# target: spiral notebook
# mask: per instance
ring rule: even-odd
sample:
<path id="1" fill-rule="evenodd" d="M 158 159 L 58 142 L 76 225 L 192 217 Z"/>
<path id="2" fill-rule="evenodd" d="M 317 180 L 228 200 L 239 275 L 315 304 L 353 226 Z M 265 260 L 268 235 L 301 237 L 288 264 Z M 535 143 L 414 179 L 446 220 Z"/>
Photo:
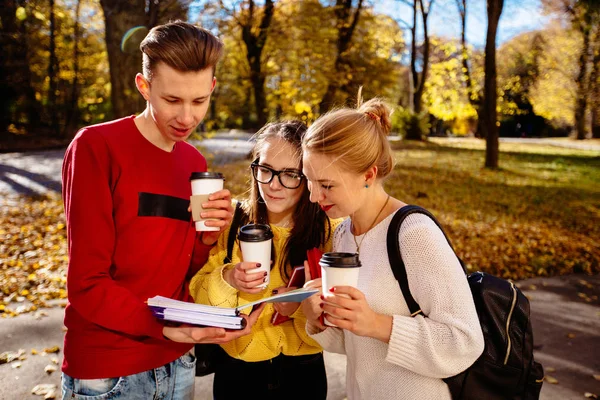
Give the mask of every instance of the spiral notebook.
<path id="1" fill-rule="evenodd" d="M 306 298 L 318 292 L 318 289 L 307 289 L 301 288 L 295 290 L 275 295 L 233 308 L 218 307 L 202 304 L 197 304 L 176 300 L 161 296 L 157 296 L 150 298 L 146 302 L 155 317 L 165 320 L 191 324 L 205 326 L 222 327 L 228 329 L 243 329 L 245 326 L 245 321 L 240 314 L 241 310 L 265 303 L 280 302 L 300 302 Z"/>

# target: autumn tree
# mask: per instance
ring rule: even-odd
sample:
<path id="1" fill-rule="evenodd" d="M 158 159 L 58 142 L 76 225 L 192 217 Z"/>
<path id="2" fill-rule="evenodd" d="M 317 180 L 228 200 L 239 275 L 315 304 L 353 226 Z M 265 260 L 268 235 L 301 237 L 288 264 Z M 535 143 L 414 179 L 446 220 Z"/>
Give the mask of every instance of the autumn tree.
<path id="1" fill-rule="evenodd" d="M 409 29 L 411 46 L 410 51 L 409 90 L 410 88 L 409 106 L 413 114 L 407 130 L 405 138 L 413 140 L 421 140 L 426 133 L 421 130 L 419 120 L 423 118 L 423 94 L 425 90 L 429 67 L 430 44 L 430 40 L 428 20 L 435 0 L 398 0 L 412 8 L 412 23 L 410 24 L 402 20 L 403 24 Z M 421 46 L 418 44 L 419 32 L 419 23 L 421 26 L 423 41 Z"/>
<path id="2" fill-rule="evenodd" d="M 557 14 L 567 20 L 571 28 L 581 39 L 581 45 L 578 49 L 579 53 L 577 67 L 577 73 L 574 78 L 576 86 L 576 93 L 574 101 L 573 120 L 577 140 L 585 139 L 588 131 L 586 124 L 586 114 L 594 88 L 594 84 L 592 75 L 595 74 L 593 67 L 594 55 L 600 50 L 597 46 L 599 41 L 594 39 L 599 34 L 600 26 L 600 3 L 596 0 L 543 0 L 542 3 L 546 11 Z"/>
<path id="3" fill-rule="evenodd" d="M 110 68 L 111 96 L 114 117 L 121 117 L 139 112 L 144 109 L 144 103 L 135 86 L 135 74 L 141 70 L 142 57 L 139 51 L 124 52 L 121 48 L 122 39 L 129 30 L 136 27 L 145 27 L 149 29 L 159 23 L 166 22 L 172 19 L 184 19 L 188 6 L 188 2 L 172 0 L 167 1 L 151 0 L 132 0 L 128 1 L 114 0 L 99 0 L 104 14 L 105 28 L 105 40 Z"/>
<path id="4" fill-rule="evenodd" d="M 483 110 L 482 114 L 483 118 L 483 124 L 486 134 L 486 148 L 485 167 L 490 168 L 498 168 L 499 138 L 497 122 L 497 113 L 496 109 L 497 103 L 496 40 L 498 25 L 504 4 L 504 0 L 487 0 L 487 9 L 488 23 L 486 35 L 485 56 L 485 76 L 484 81 Z"/>
<path id="5" fill-rule="evenodd" d="M 254 93 L 255 107 L 257 118 L 257 126 L 263 126 L 267 121 L 268 111 L 266 107 L 265 86 L 265 76 L 262 70 L 261 59 L 268 35 L 269 27 L 273 18 L 274 10 L 274 3 L 270 0 L 266 0 L 258 23 L 254 22 L 259 18 L 257 8 L 253 0 L 249 0 L 243 17 L 236 19 L 240 25 L 242 35 L 242 39 L 246 47 L 246 55 L 250 68 L 250 78 Z M 256 23 L 259 26 L 255 27 Z"/>
<path id="6" fill-rule="evenodd" d="M 338 89 L 348 82 L 348 61 L 346 55 L 350 45 L 363 8 L 363 0 L 358 0 L 356 7 L 353 6 L 352 0 L 336 0 L 334 8 L 335 20 L 335 24 L 337 32 L 337 37 L 335 53 L 335 60 L 333 68 L 328 78 L 327 88 L 319 104 L 319 113 L 325 113 L 333 104 L 333 100 Z"/>
<path id="7" fill-rule="evenodd" d="M 469 91 L 464 83 L 463 48 L 461 42 L 433 36 L 430 40 L 430 60 L 429 75 L 425 85 L 423 104 L 432 116 L 448 125 L 452 126 L 454 133 L 465 135 L 472 130 L 471 123 L 477 119 L 477 111 L 469 99 Z M 479 61 L 481 55 L 474 51 L 468 50 L 467 57 L 472 60 L 473 65 L 472 69 L 475 76 L 483 76 L 483 71 Z M 473 83 L 473 91 L 478 90 Z"/>
<path id="8" fill-rule="evenodd" d="M 0 138 L 8 138 L 7 130 L 18 132 L 25 128 L 34 129 L 38 126 L 40 110 L 35 95 L 30 69 L 29 46 L 29 39 L 27 33 L 27 12 L 25 8 L 25 1 L 13 0 L 3 0 L 0 9 L 0 42 L 2 50 L 2 57 L 0 57 L 0 88 L 2 95 L 0 99 Z"/>
<path id="9" fill-rule="evenodd" d="M 472 107 L 477 113 L 477 123 L 475 131 L 475 137 L 483 137 L 482 121 L 483 119 L 480 113 L 482 111 L 480 94 L 476 87 L 476 82 L 472 76 L 472 63 L 469 56 L 469 48 L 466 37 L 467 25 L 467 18 L 469 11 L 469 5 L 467 0 L 455 0 L 460 19 L 460 30 L 461 58 L 462 72 L 464 77 L 463 82 L 465 88 L 467 92 L 467 98 Z"/>

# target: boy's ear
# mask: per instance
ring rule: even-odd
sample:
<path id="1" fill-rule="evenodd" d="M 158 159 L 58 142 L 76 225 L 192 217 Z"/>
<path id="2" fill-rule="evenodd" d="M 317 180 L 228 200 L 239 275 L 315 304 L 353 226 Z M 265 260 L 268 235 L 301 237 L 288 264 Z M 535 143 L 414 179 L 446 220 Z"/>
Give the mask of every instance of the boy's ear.
<path id="1" fill-rule="evenodd" d="M 135 79 L 136 86 L 142 97 L 147 101 L 148 101 L 150 96 L 149 93 L 150 88 L 150 84 L 143 74 L 139 73 L 137 73 Z"/>
<path id="2" fill-rule="evenodd" d="M 217 80 L 217 78 L 215 77 L 213 77 L 212 85 L 211 90 L 211 95 L 214 90 L 216 86 Z"/>

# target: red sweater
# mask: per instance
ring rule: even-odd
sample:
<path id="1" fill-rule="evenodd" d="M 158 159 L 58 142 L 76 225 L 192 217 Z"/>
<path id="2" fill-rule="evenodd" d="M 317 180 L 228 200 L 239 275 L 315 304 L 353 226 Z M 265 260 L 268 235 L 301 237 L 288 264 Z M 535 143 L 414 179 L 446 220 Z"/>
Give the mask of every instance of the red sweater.
<path id="1" fill-rule="evenodd" d="M 191 345 L 172 342 L 162 337 L 163 324 L 155 319 L 144 303 L 147 298 L 158 295 L 191 302 L 185 275 L 192 275 L 206 260 L 209 249 L 199 241 L 187 209 L 191 192 L 189 178 L 192 171 L 206 171 L 206 160 L 195 148 L 185 142 L 177 143 L 171 153 L 163 151 L 146 140 L 138 130 L 133 116 L 82 129 L 76 136 L 67 150 L 63 165 L 63 195 L 68 233 L 69 259 L 67 282 L 69 302 L 65 311 L 66 330 L 62 371 L 73 378 L 92 379 L 130 375 L 161 366 L 176 359 L 190 349 Z"/>

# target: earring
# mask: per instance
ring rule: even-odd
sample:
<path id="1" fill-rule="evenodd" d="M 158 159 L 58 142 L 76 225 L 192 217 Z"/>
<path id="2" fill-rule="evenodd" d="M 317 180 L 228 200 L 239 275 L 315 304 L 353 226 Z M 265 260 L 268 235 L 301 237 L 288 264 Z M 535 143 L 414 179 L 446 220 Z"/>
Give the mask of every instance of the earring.
<path id="1" fill-rule="evenodd" d="M 369 188 L 369 185 L 367 184 L 363 187 L 368 188 Z"/>

